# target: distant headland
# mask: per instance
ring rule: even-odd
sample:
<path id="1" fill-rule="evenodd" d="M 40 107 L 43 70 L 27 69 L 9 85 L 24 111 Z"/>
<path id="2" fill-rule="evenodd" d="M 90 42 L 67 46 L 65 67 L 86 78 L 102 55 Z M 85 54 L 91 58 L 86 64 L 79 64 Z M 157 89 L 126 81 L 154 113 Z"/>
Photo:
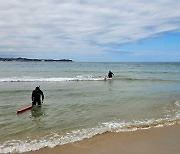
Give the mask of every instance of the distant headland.
<path id="1" fill-rule="evenodd" d="M 11 61 L 26 62 L 74 62 L 72 60 L 68 59 L 61 59 L 57 60 L 53 59 L 33 59 L 18 57 L 20 58 L 1 58 L 0 56 L 0 61 Z"/>

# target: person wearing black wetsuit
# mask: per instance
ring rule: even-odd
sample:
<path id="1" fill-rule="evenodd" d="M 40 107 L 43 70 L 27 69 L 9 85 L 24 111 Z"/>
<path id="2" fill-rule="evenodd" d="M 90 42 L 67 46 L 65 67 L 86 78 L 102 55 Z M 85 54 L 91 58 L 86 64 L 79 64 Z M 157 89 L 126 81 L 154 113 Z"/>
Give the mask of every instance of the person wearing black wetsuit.
<path id="1" fill-rule="evenodd" d="M 108 78 L 112 78 L 112 75 L 115 75 L 110 71 L 109 70 L 108 77 Z"/>
<path id="2" fill-rule="evenodd" d="M 33 89 L 32 96 L 32 106 L 36 105 L 37 102 L 38 106 L 41 106 L 41 96 L 42 98 L 42 104 L 44 99 L 44 94 L 43 93 L 40 89 L 39 87 L 36 87 L 34 91 Z"/>

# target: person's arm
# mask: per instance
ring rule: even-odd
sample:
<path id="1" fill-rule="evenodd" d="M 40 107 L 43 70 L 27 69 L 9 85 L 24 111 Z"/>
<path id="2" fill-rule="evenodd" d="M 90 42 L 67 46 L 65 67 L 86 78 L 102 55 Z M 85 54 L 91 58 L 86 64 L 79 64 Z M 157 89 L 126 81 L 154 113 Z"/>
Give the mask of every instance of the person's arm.
<path id="1" fill-rule="evenodd" d="M 34 101 L 34 90 L 32 93 L 32 101 Z"/>
<path id="2" fill-rule="evenodd" d="M 42 103 L 44 99 L 44 95 L 42 91 L 41 90 L 42 99 Z"/>

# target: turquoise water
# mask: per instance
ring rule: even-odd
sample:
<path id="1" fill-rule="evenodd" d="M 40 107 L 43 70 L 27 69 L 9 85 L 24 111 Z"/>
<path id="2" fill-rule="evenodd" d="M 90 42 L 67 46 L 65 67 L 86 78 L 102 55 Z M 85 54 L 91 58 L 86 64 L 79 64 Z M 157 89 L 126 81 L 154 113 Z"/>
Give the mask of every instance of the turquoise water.
<path id="1" fill-rule="evenodd" d="M 180 63 L 78 63 L 74 62 L 70 63 L 56 62 L 0 62 L 0 153 L 18 152 L 22 152 L 39 149 L 47 146 L 52 147 L 88 138 L 109 131 L 115 132 L 128 131 L 134 131 L 138 129 L 145 129 L 149 128 L 175 124 L 180 122 Z M 17 115 L 15 110 L 31 105 L 31 94 L 35 87 L 40 86 L 45 95 L 45 100 L 42 108 L 36 108 Z M 112 80 L 105 81 L 103 80 L 110 69 L 115 75 Z"/>

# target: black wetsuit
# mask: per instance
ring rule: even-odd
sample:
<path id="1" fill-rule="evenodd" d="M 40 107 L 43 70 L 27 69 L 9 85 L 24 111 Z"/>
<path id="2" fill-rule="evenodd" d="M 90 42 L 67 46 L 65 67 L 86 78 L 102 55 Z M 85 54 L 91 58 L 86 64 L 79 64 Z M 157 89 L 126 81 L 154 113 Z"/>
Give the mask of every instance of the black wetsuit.
<path id="1" fill-rule="evenodd" d="M 34 90 L 32 93 L 32 105 L 36 105 L 37 102 L 40 107 L 41 105 L 41 95 L 42 97 L 42 102 L 44 99 L 44 95 L 42 91 L 40 90 Z"/>
<path id="2" fill-rule="evenodd" d="M 115 75 L 110 71 L 109 70 L 108 77 L 108 78 L 112 78 L 112 75 Z"/>

